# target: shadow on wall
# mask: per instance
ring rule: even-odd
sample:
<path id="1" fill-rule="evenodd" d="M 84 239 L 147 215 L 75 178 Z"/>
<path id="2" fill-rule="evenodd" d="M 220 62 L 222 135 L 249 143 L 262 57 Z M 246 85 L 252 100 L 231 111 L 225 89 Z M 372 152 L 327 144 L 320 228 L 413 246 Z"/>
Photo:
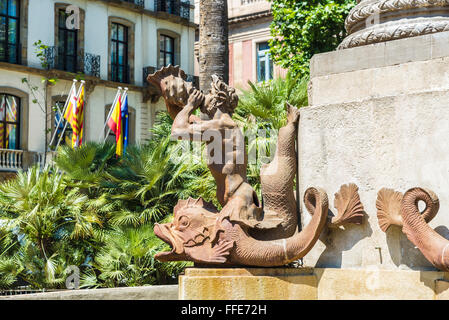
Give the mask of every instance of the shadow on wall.
<path id="1" fill-rule="evenodd" d="M 389 249 L 390 255 L 394 264 L 397 266 L 404 265 L 413 270 L 417 270 L 422 271 L 423 269 L 427 271 L 438 271 L 424 256 L 421 252 L 412 242 L 408 240 L 407 236 L 402 232 L 401 227 L 392 225 L 386 232 L 386 238 Z M 443 237 L 449 241 L 449 229 L 444 226 L 437 226 L 434 230 Z"/>
<path id="2" fill-rule="evenodd" d="M 367 215 L 364 211 L 363 222 L 361 225 L 349 224 L 343 227 L 335 228 L 325 227 L 319 239 L 326 245 L 326 249 L 322 253 L 316 263 L 315 268 L 341 268 L 343 251 L 351 250 L 354 246 L 356 244 L 363 239 L 371 236 L 373 232 L 367 220 Z M 329 216 L 333 217 L 334 216 L 333 212 L 329 209 Z"/>

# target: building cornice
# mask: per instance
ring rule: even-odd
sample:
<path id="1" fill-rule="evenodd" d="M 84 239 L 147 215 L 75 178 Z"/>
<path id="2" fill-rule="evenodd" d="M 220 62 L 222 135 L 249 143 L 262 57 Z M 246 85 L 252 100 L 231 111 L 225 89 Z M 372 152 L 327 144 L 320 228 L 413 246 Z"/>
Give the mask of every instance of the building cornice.
<path id="1" fill-rule="evenodd" d="M 53 69 L 49 70 L 42 69 L 26 66 L 16 64 L 12 64 L 4 62 L 0 62 L 0 69 L 5 70 L 35 75 L 41 76 L 48 79 L 53 78 L 70 81 L 80 76 L 80 75 L 60 70 Z M 142 92 L 146 89 L 146 86 L 141 86 L 130 84 L 121 83 L 108 80 L 104 80 L 93 76 L 83 75 L 84 80 L 88 83 L 91 83 L 96 85 L 100 85 L 105 87 L 116 88 L 119 86 L 125 87 L 125 86 L 129 88 L 129 91 Z"/>
<path id="2" fill-rule="evenodd" d="M 261 12 L 253 13 L 245 15 L 233 17 L 229 19 L 228 20 L 229 25 L 255 20 L 272 16 L 272 12 L 271 10 L 267 10 Z"/>

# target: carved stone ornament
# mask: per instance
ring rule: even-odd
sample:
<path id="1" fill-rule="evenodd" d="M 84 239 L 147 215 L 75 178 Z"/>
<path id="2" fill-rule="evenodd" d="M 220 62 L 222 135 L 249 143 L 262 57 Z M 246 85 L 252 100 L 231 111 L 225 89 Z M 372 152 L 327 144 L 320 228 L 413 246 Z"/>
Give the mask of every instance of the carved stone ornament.
<path id="1" fill-rule="evenodd" d="M 449 271 L 449 241 L 432 229 L 428 224 L 436 215 L 439 209 L 439 199 L 433 191 L 427 189 L 415 187 L 409 190 L 403 195 L 399 192 L 389 189 L 383 189 L 379 191 L 376 205 L 378 210 L 378 218 L 381 229 L 385 232 L 391 225 L 402 226 L 402 231 L 413 244 L 419 249 L 429 262 L 430 262 L 437 268 L 444 271 Z M 423 201 L 426 206 L 423 212 L 419 212 L 418 201 Z"/>
<path id="2" fill-rule="evenodd" d="M 273 161 L 261 168 L 261 181 L 263 205 L 247 179 L 247 159 L 243 133 L 231 117 L 238 103 L 238 98 L 234 89 L 229 87 L 216 76 L 212 76 L 212 83 L 210 92 L 206 94 L 199 91 L 186 82 L 179 67 L 168 66 L 149 76 L 148 80 L 159 88 L 166 103 L 168 111 L 174 120 L 172 131 L 172 138 L 206 142 L 209 168 L 217 184 L 217 198 L 223 208 L 220 212 L 212 204 L 199 199 L 180 200 L 174 210 L 173 222 L 166 224 L 155 224 L 154 229 L 155 234 L 172 247 L 171 251 L 157 254 L 155 258 L 161 261 L 192 261 L 201 265 L 214 265 L 218 264 L 267 267 L 284 265 L 304 257 L 314 246 L 327 222 L 328 212 L 328 198 L 326 193 L 318 188 L 309 188 L 304 195 L 305 206 L 312 215 L 311 221 L 299 232 L 297 205 L 294 192 L 294 179 L 297 173 L 295 145 L 300 114 L 298 109 L 287 104 L 287 124 L 280 129 L 277 148 Z M 343 191 L 336 201 L 343 212 L 358 212 L 359 206 L 351 201 L 354 194 L 354 187 L 349 187 L 348 191 Z M 217 150 L 210 152 L 213 146 L 218 144 L 233 152 L 228 152 L 218 159 L 214 159 Z M 205 116 L 206 120 L 193 114 L 198 108 Z M 213 136 L 225 132 L 226 138 Z"/>
<path id="3" fill-rule="evenodd" d="M 350 12 L 345 22 L 345 27 L 349 35 L 339 45 L 338 49 L 343 49 L 376 43 L 445 31 L 449 31 L 449 0 L 362 0 Z"/>
<path id="4" fill-rule="evenodd" d="M 364 208 L 361 202 L 360 197 L 358 191 L 358 186 L 353 183 L 341 186 L 340 190 L 335 195 L 334 206 L 337 210 L 337 215 L 331 219 L 331 226 L 340 226 L 346 224 L 355 224 L 359 225 L 363 223 L 364 212 Z"/>

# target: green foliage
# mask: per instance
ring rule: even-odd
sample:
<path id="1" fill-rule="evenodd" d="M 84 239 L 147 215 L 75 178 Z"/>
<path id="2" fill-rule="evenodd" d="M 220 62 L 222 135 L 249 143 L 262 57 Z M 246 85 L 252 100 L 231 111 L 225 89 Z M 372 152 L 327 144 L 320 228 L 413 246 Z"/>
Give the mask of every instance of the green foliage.
<path id="1" fill-rule="evenodd" d="M 296 74 L 304 75 L 308 74 L 309 61 L 314 54 L 334 50 L 345 37 L 344 21 L 349 12 L 356 3 L 356 0 L 319 0 L 301 1 L 279 0 L 272 0 L 273 21 L 271 25 L 271 33 L 273 38 L 270 42 L 271 50 L 274 61 L 280 65 Z"/>
<path id="2" fill-rule="evenodd" d="M 239 100 L 239 105 L 234 115 L 234 120 L 237 121 L 247 137 L 254 137 L 247 140 L 247 151 L 249 155 L 248 172 L 248 180 L 261 198 L 260 181 L 259 175 L 261 167 L 264 163 L 269 163 L 274 155 L 277 139 L 278 130 L 286 124 L 286 101 L 299 108 L 308 105 L 308 95 L 307 90 L 309 78 L 305 77 L 293 76 L 292 72 L 288 72 L 285 79 L 279 78 L 266 83 L 262 83 L 254 84 L 249 81 L 250 89 L 243 92 Z"/>
<path id="3" fill-rule="evenodd" d="M 166 245 L 154 236 L 152 224 L 135 228 L 133 227 L 118 228 L 107 236 L 104 246 L 100 249 L 93 262 L 93 268 L 88 269 L 83 275 L 81 283 L 83 287 L 110 287 L 133 286 L 140 286 L 165 283 L 176 283 L 178 274 L 183 271 L 187 263 L 162 263 L 154 259 L 154 255 L 159 251 L 168 249 Z"/>
<path id="4" fill-rule="evenodd" d="M 93 236 L 93 225 L 98 223 L 98 216 L 93 212 L 85 209 L 84 204 L 88 198 L 80 194 L 78 188 L 70 188 L 64 183 L 61 174 L 52 173 L 48 170 L 41 171 L 37 166 L 26 172 L 19 172 L 17 178 L 0 185 L 0 233 L 6 235 L 3 241 L 6 241 L 3 253 L 0 257 L 0 269 L 11 271 L 7 277 L 1 281 L 1 285 L 11 285 L 18 277 L 32 284 L 37 288 L 53 288 L 58 287 L 63 283 L 66 276 L 66 268 L 71 265 L 81 265 L 84 261 L 86 255 L 91 249 L 85 240 Z"/>

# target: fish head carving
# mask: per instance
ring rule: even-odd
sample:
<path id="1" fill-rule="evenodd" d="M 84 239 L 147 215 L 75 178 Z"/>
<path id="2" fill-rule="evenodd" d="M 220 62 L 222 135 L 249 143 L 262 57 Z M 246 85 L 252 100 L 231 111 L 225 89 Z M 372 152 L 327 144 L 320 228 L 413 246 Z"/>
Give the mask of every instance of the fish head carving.
<path id="1" fill-rule="evenodd" d="M 201 199 L 190 199 L 186 200 L 180 200 L 178 204 L 175 208 L 173 222 L 165 224 L 155 224 L 154 231 L 158 237 L 171 246 L 172 250 L 167 252 L 159 253 L 154 257 L 161 261 L 181 261 L 194 259 L 193 255 L 198 248 L 204 246 L 210 249 L 213 238 L 216 233 L 217 217 L 217 210 L 212 204 L 205 202 Z"/>

